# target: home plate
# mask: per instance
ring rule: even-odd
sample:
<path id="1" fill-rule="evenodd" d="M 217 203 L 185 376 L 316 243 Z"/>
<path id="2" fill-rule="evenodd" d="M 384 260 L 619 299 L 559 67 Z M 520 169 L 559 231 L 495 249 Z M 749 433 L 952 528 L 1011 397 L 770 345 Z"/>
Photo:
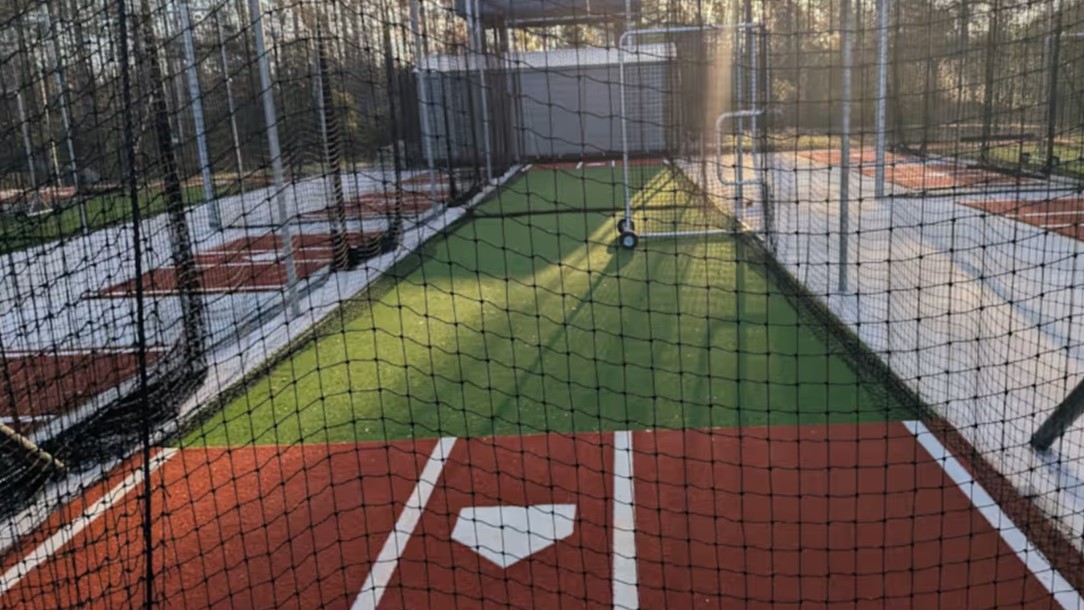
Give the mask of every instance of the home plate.
<path id="1" fill-rule="evenodd" d="M 530 506 L 503 506 L 467 507 L 460 510 L 451 538 L 504 569 L 570 536 L 574 530 L 576 508 L 575 504 L 538 504 Z"/>

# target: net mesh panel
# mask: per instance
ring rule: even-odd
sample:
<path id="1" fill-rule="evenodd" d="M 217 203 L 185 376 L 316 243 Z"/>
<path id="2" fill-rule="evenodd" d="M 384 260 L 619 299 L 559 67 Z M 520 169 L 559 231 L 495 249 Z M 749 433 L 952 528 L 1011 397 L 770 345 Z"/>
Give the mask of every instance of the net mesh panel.
<path id="1" fill-rule="evenodd" d="M 1084 608 L 1084 423 L 1080 251 L 1084 5 L 1070 0 L 738 0 L 628 3 L 333 0 L 9 0 L 0 9 L 0 608 L 400 607 L 639 608 L 892 605 L 928 608 Z"/>
<path id="2" fill-rule="evenodd" d="M 770 129 L 769 35 L 762 23 L 750 23 L 748 28 L 711 24 L 630 30 L 624 37 L 623 128 L 623 154 L 628 154 L 630 168 L 649 168 L 660 161 L 674 166 L 677 175 L 693 179 L 694 192 L 681 203 L 666 194 L 676 185 L 664 175 L 639 193 L 628 192 L 629 212 L 627 219 L 637 236 L 654 238 L 732 232 L 751 228 L 767 241 L 774 242 L 772 190 L 777 178 L 769 145 Z"/>

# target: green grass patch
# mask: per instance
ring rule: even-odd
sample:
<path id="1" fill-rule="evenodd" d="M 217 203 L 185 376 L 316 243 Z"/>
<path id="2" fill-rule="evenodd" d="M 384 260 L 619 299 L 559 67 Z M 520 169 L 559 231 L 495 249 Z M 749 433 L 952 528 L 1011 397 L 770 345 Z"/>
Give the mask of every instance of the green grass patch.
<path id="1" fill-rule="evenodd" d="M 79 206 L 72 201 L 59 210 L 34 216 L 24 214 L 0 215 L 0 253 L 10 252 L 77 235 L 82 232 L 82 220 Z M 85 202 L 88 227 L 92 231 L 131 221 L 131 204 L 126 192 L 112 192 L 88 197 Z M 141 209 L 144 218 L 165 212 L 167 203 L 160 189 L 142 188 L 139 193 Z M 204 202 L 203 192 L 200 186 L 183 187 L 182 196 L 186 205 L 192 205 Z"/>
<path id="2" fill-rule="evenodd" d="M 466 436 L 607 430 L 867 421 L 910 416 L 900 404 L 886 403 L 876 381 L 862 377 L 800 316 L 762 265 L 746 262 L 742 245 L 730 236 L 644 241 L 636 251 L 617 249 L 613 211 L 582 211 L 600 205 L 621 206 L 623 195 L 609 168 L 575 173 L 528 172 L 478 211 L 480 216 L 421 249 L 418 267 L 388 289 L 347 307 L 355 314 L 330 327 L 248 387 L 181 442 L 189 446 L 397 439 L 443 435 Z M 636 187 L 649 181 L 653 171 L 638 173 Z M 685 189 L 663 189 L 671 200 Z M 575 211 L 545 213 L 556 207 Z"/>

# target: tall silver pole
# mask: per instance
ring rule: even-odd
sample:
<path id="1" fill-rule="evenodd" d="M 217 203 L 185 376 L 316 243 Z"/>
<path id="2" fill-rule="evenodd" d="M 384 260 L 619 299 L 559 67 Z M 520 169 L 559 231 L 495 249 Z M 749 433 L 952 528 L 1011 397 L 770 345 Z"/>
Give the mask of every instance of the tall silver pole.
<path id="1" fill-rule="evenodd" d="M 846 293 L 848 289 L 847 271 L 849 236 L 849 207 L 850 147 L 852 96 L 852 58 L 851 7 L 850 0 L 841 0 L 842 89 L 841 147 L 840 180 L 839 242 L 839 265 L 838 288 L 840 293 Z"/>
<path id="2" fill-rule="evenodd" d="M 627 39 L 636 35 L 631 30 L 627 29 L 619 36 L 618 45 L 619 73 L 619 86 L 621 121 L 622 155 L 623 180 L 625 207 L 625 220 L 630 229 L 632 224 L 631 211 L 631 192 L 629 172 L 629 146 L 628 139 L 626 89 L 625 76 L 625 48 Z"/>
<path id="3" fill-rule="evenodd" d="M 484 137 L 484 149 L 487 181 L 492 181 L 493 175 L 490 122 L 487 96 L 488 88 L 486 82 L 486 70 L 488 62 L 482 52 L 482 38 L 484 34 L 484 27 L 481 20 L 480 7 L 477 0 L 468 0 L 468 16 L 471 11 L 470 7 L 473 3 L 473 19 L 469 24 L 474 50 L 471 54 L 477 53 L 476 60 L 479 77 L 483 131 Z"/>
<path id="4" fill-rule="evenodd" d="M 287 301 L 291 315 L 296 316 L 300 314 L 297 285 L 298 279 L 293 250 L 293 244 L 289 218 L 285 196 L 284 176 L 274 100 L 267 49 L 263 29 L 261 0 L 249 0 L 252 27 L 254 32 L 255 43 L 261 87 L 261 98 L 263 107 L 268 143 L 272 164 L 276 203 L 272 210 L 277 212 L 274 222 L 277 228 L 276 232 L 282 239 L 287 278 Z"/>
<path id="5" fill-rule="evenodd" d="M 875 196 L 878 200 L 885 196 L 885 186 L 887 95 L 889 17 L 891 0 L 878 0 L 879 17 L 878 36 L 877 84 L 876 121 Z"/>
<path id="6" fill-rule="evenodd" d="M 30 181 L 31 190 L 33 194 L 30 204 L 31 209 L 35 209 L 40 196 L 37 190 L 38 186 L 37 171 L 31 136 L 30 128 L 27 116 L 25 102 L 22 92 L 24 84 L 21 80 L 19 71 L 13 60 L 11 71 L 12 75 L 11 82 L 14 86 L 15 97 L 18 117 Z M 0 87 L 6 92 L 5 81 L 0 83 Z M 1 38 L 0 42 L 5 42 Z"/>
<path id="7" fill-rule="evenodd" d="M 429 174 L 429 189 L 430 197 L 435 197 L 436 189 L 436 174 L 432 140 L 433 136 L 430 118 L 431 107 L 428 101 L 428 90 L 426 76 L 423 70 L 423 62 L 427 61 L 423 54 L 422 35 L 422 26 L 421 21 L 424 17 L 421 13 L 419 5 L 422 0 L 410 0 L 409 4 L 412 34 L 413 34 L 415 60 L 421 123 L 423 147 Z"/>
<path id="8" fill-rule="evenodd" d="M 12 69 L 13 77 L 11 82 L 15 84 L 15 90 L 17 109 L 25 153 L 27 157 L 27 164 L 32 187 L 35 191 L 35 197 L 38 185 L 36 164 L 31 135 L 24 98 L 22 92 L 22 88 L 23 84 L 20 80 L 18 71 L 13 62 Z"/>
<path id="9" fill-rule="evenodd" d="M 214 18 L 216 29 L 224 80 L 231 131 L 239 184 L 241 195 L 245 193 L 244 182 L 245 172 L 238 127 L 236 107 L 229 64 L 221 22 L 216 11 Z"/>
<path id="10" fill-rule="evenodd" d="M 50 167 L 49 180 L 60 180 L 62 172 L 60 164 L 56 138 L 53 132 L 52 108 L 53 104 L 48 91 L 48 76 L 49 70 L 47 53 L 43 53 L 40 58 L 40 62 L 33 60 L 35 74 L 32 78 L 39 85 L 42 103 L 42 111 L 45 121 L 45 128 L 48 140 L 48 149 L 45 154 Z"/>
<path id="11" fill-rule="evenodd" d="M 27 117 L 24 99 L 21 90 L 17 90 L 16 95 L 17 109 L 19 116 L 24 147 L 27 158 L 27 163 L 32 187 L 36 190 L 38 186 L 36 162 L 32 143 L 31 134 Z"/>
<path id="12" fill-rule="evenodd" d="M 199 82 L 194 47 L 194 36 L 187 0 L 178 1 L 185 55 L 187 78 L 192 110 L 204 200 L 209 209 L 209 225 L 212 230 L 219 230 L 222 226 L 221 216 L 218 202 L 215 196 L 213 180 L 207 146 L 207 141 L 202 102 L 202 94 Z"/>
<path id="13" fill-rule="evenodd" d="M 59 35 L 53 25 L 50 13 L 49 3 L 43 5 L 45 23 L 51 43 L 53 55 L 53 73 L 57 91 L 57 98 L 61 113 L 62 121 L 65 132 L 66 147 L 69 157 L 70 169 L 72 184 L 75 190 L 83 233 L 89 232 L 89 224 L 85 204 L 80 194 L 79 171 L 75 151 L 71 120 L 68 105 L 68 97 L 66 91 L 66 80 L 64 75 L 62 50 L 59 41 Z"/>

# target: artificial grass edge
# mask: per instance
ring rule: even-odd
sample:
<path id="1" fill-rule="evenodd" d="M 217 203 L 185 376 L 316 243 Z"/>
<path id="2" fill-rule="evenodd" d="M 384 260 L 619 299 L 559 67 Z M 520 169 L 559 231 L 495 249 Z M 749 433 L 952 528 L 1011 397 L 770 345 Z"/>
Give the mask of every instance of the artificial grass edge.
<path id="1" fill-rule="evenodd" d="M 802 320 L 808 321 L 808 328 L 853 370 L 864 378 L 874 381 L 867 390 L 885 403 L 885 414 L 901 411 L 924 418 L 932 417 L 935 411 L 905 381 L 816 295 L 781 264 L 762 240 L 741 228 L 736 218 L 729 217 L 738 246 L 747 250 L 743 257 L 748 265 L 759 265 L 780 288 L 783 296 Z M 687 186 L 702 197 L 705 205 L 713 205 L 708 194 L 677 165 L 671 165 L 673 171 Z"/>
<path id="2" fill-rule="evenodd" d="M 212 446 L 198 440 L 190 441 L 188 437 L 199 430 L 237 398 L 245 394 L 282 364 L 334 332 L 340 332 L 348 321 L 367 311 L 402 280 L 409 276 L 423 264 L 426 251 L 473 219 L 472 211 L 468 210 L 457 219 L 438 230 L 358 293 L 338 305 L 308 329 L 273 353 L 256 367 L 219 392 L 210 400 L 196 409 L 170 434 L 164 439 L 163 444 L 183 448 L 191 448 Z M 476 208 L 488 202 L 499 194 L 504 185 L 500 185 L 482 198 L 472 207 Z M 521 168 L 506 183 L 523 173 Z"/>

